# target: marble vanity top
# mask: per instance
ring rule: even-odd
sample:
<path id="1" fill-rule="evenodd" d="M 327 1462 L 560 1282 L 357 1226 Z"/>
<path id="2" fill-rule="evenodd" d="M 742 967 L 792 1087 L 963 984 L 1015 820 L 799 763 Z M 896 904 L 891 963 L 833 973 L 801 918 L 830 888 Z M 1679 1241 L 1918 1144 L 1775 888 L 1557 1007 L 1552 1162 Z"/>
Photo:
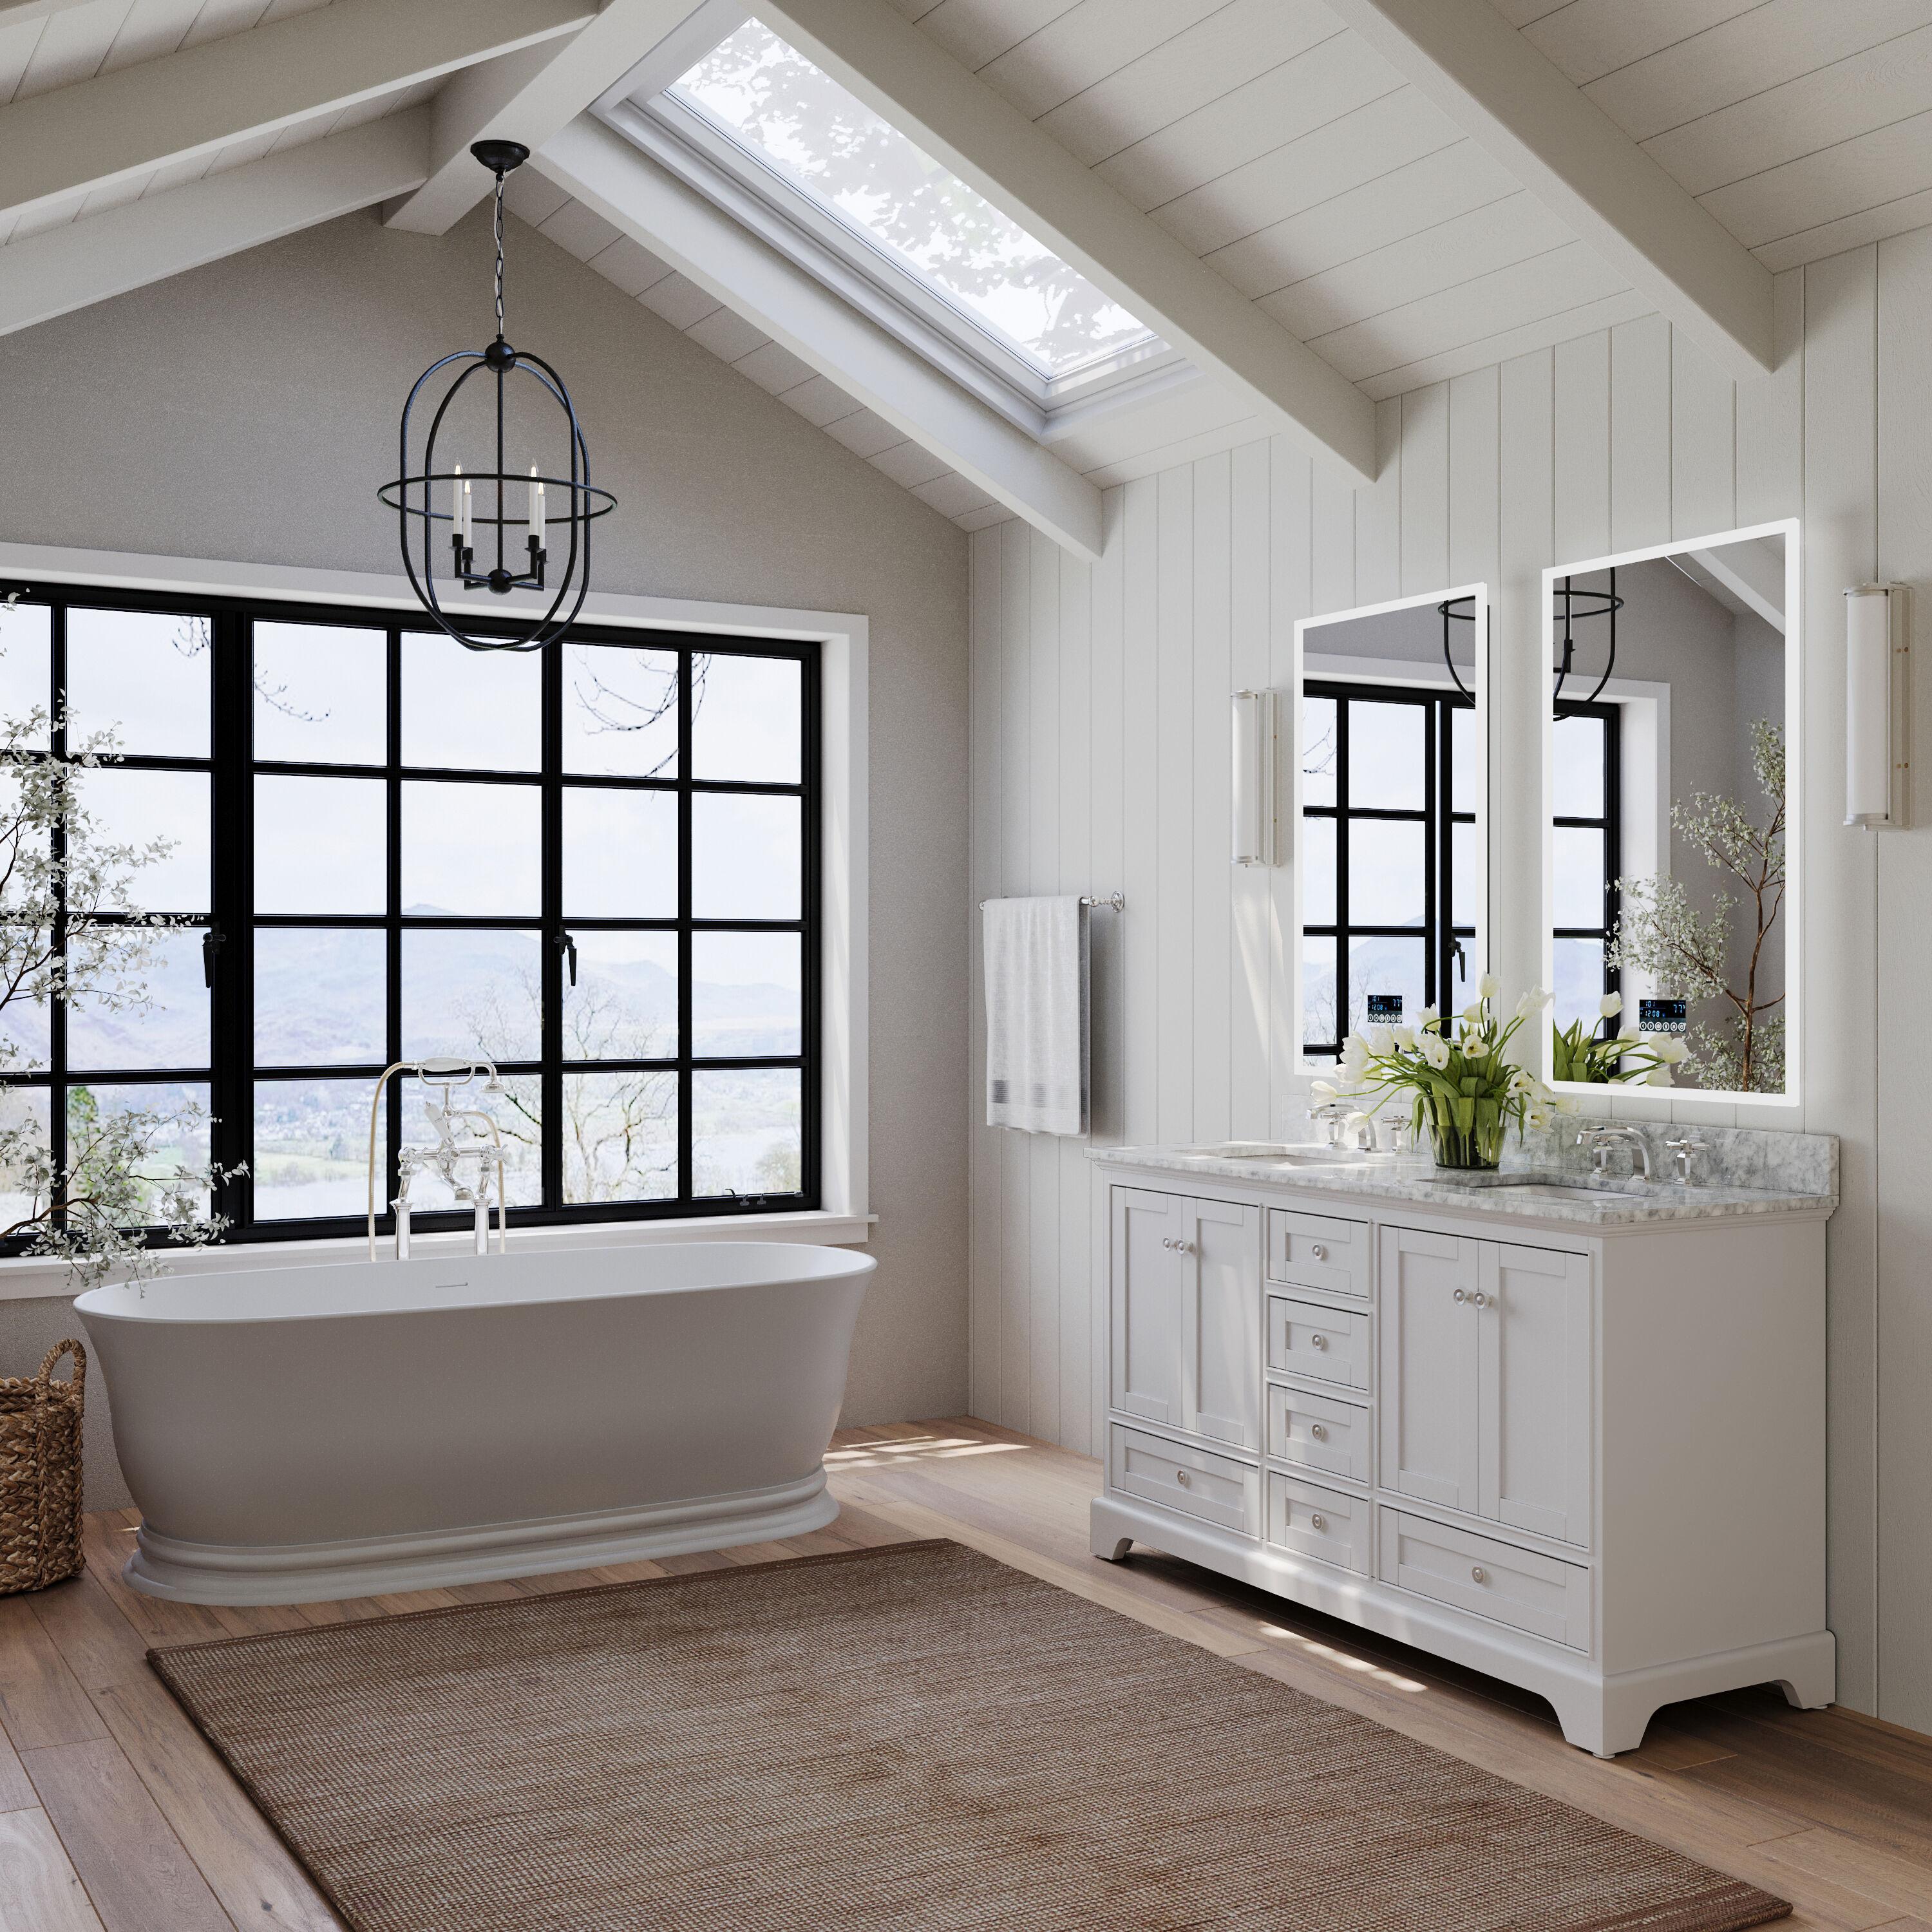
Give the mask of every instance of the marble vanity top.
<path id="1" fill-rule="evenodd" d="M 1594 1173 L 1587 1150 L 1575 1148 L 1576 1132 L 1598 1125 L 1637 1126 L 1649 1148 L 1654 1175 L 1673 1175 L 1676 1163 L 1663 1145 L 1666 1136 L 1682 1131 L 1664 1124 L 1596 1121 L 1568 1116 L 1560 1128 L 1511 1142 L 1500 1174 L 1469 1177 L 1437 1169 L 1428 1156 L 1363 1154 L 1319 1146 L 1227 1143 L 1210 1146 L 1142 1146 L 1093 1150 L 1096 1162 L 1323 1193 L 1410 1201 L 1490 1216 L 1609 1228 L 1755 1215 L 1831 1213 L 1837 1205 L 1837 1144 L 1834 1137 L 1729 1129 L 1699 1129 L 1698 1179 L 1692 1186 L 1633 1175 L 1631 1155 L 1622 1148 L 1612 1152 L 1611 1173 Z"/>

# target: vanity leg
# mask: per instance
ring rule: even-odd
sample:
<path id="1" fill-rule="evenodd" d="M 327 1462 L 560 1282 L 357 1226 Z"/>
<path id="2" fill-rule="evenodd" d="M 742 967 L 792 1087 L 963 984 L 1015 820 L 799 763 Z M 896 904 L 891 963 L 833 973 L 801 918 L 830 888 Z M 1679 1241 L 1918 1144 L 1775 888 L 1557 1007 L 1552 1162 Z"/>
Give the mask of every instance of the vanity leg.
<path id="1" fill-rule="evenodd" d="M 1090 1506 L 1090 1547 L 1094 1558 L 1116 1563 L 1124 1560 L 1132 1546 L 1132 1536 L 1120 1532 L 1104 1498 L 1096 1498 Z"/>
<path id="2" fill-rule="evenodd" d="M 1653 1698 L 1613 1690 L 1580 1690 L 1552 1700 L 1564 1738 L 1569 1744 L 1606 1760 L 1640 1748 L 1657 1705 Z"/>
<path id="3" fill-rule="evenodd" d="M 1812 1653 L 1793 1664 L 1787 1674 L 1775 1680 L 1791 1706 L 1806 1710 L 1828 1708 L 1835 1700 L 1835 1642 L 1826 1633 L 1822 1640 L 1813 1647 Z"/>

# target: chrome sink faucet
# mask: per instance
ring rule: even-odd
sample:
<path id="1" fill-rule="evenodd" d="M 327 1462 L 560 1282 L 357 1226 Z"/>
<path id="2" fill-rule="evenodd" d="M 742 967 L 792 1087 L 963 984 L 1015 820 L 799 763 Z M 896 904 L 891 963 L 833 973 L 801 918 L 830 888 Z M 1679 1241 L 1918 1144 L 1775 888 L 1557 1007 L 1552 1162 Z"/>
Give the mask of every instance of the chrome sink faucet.
<path id="1" fill-rule="evenodd" d="M 1677 1184 L 1680 1185 L 1692 1185 L 1692 1159 L 1694 1154 L 1708 1150 L 1708 1144 L 1688 1131 L 1666 1138 L 1665 1146 L 1676 1159 Z"/>
<path id="2" fill-rule="evenodd" d="M 1632 1148 L 1639 1174 L 1647 1182 L 1652 1176 L 1647 1142 L 1639 1131 L 1632 1127 L 1613 1126 L 1580 1130 L 1576 1136 L 1575 1144 L 1590 1148 L 1594 1174 L 1601 1176 L 1609 1174 L 1608 1158 L 1612 1150 L 1620 1144 Z"/>
<path id="3" fill-rule="evenodd" d="M 1343 1134 L 1346 1124 L 1356 1111 L 1348 1103 L 1337 1100 L 1310 1110 L 1310 1122 L 1322 1124 L 1326 1145 L 1338 1149 L 1343 1145 Z"/>

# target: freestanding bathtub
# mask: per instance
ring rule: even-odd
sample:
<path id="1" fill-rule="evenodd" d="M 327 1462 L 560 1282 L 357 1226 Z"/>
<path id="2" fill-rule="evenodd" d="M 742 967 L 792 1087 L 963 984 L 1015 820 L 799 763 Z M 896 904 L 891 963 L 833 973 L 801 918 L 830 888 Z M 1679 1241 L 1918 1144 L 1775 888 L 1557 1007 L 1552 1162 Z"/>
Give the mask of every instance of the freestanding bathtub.
<path id="1" fill-rule="evenodd" d="M 822 1459 L 842 1401 L 850 1338 L 874 1260 L 842 1249 L 773 1243 L 701 1242 L 273 1268 L 178 1276 L 92 1290 L 76 1302 L 109 1386 L 120 1462 L 145 1520 L 125 1576 L 140 1591 L 186 1601 L 238 1604 L 320 1600 L 580 1568 L 798 1534 L 835 1518 Z"/>

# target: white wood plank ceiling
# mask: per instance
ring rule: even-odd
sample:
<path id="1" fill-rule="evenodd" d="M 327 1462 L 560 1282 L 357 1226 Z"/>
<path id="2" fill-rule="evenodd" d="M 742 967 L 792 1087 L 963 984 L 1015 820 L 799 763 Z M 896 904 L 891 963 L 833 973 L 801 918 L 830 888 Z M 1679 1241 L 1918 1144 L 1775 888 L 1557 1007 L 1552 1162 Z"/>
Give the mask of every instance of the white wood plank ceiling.
<path id="1" fill-rule="evenodd" d="M 1320 0 L 890 0 L 939 54 L 959 64 L 1374 400 L 1648 312 L 1652 307 L 1468 134 Z M 1496 13 L 1767 269 L 1780 270 L 1932 222 L 1932 0 L 1490 0 Z M 548 236 L 941 512 L 970 530 L 1011 514 L 948 464 L 562 190 L 529 170 L 517 179 L 512 205 Z M 0 116 L 9 106 L 329 6 L 332 0 L 0 0 Z M 406 111 L 449 87 L 443 76 L 396 86 L 132 175 L 0 214 L 0 242 L 17 244 L 278 152 Z M 1210 382 L 1096 421 L 1053 447 L 1070 469 L 1102 488 L 1253 437 L 1262 427 L 1228 392 Z M 664 0 L 608 0 L 609 13 L 678 14 Z M 393 0 L 394 19 L 432 0 Z"/>

